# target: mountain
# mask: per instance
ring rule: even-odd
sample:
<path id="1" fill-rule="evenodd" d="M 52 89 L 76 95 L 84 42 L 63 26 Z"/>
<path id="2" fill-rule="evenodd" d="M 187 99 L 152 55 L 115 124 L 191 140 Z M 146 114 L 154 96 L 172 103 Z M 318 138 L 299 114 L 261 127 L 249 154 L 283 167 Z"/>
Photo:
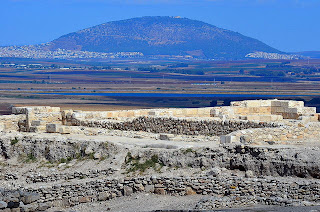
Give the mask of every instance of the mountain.
<path id="1" fill-rule="evenodd" d="M 46 45 L 47 49 L 53 51 L 59 49 L 98 52 L 142 52 L 145 56 L 176 55 L 185 56 L 189 55 L 196 58 L 217 59 L 243 59 L 247 54 L 255 52 L 283 53 L 257 40 L 232 31 L 220 28 L 204 22 L 177 17 L 166 17 L 158 16 L 156 17 L 145 17 L 109 22 L 62 36 Z"/>

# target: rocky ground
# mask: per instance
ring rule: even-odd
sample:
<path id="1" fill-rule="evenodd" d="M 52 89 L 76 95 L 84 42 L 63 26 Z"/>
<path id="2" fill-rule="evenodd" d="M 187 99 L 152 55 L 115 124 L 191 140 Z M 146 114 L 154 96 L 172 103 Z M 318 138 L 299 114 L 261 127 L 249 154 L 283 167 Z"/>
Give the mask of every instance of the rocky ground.
<path id="1" fill-rule="evenodd" d="M 121 211 L 190 210 L 200 211 L 207 210 L 231 211 L 225 208 L 241 208 L 233 211 L 319 211 L 320 186 L 320 142 L 316 139 L 282 143 L 238 144 L 219 145 L 218 137 L 212 136 L 182 136 L 170 137 L 166 140 L 161 140 L 159 134 L 152 133 L 123 131 L 113 131 L 102 129 L 79 128 L 79 133 L 74 135 L 42 134 L 7 132 L 1 134 L 0 141 L 1 168 L 0 179 L 0 186 L 7 190 L 22 190 L 41 194 L 32 202 L 26 201 L 23 193 L 8 194 L 4 191 L 0 191 L 13 206 L 18 206 L 25 211 L 47 210 L 51 212 L 56 211 L 117 211 Z M 278 206 L 270 208 L 266 208 L 265 204 Z"/>
<path id="2" fill-rule="evenodd" d="M 135 194 L 129 197 L 123 197 L 115 199 L 110 201 L 97 203 L 87 203 L 76 206 L 68 209 L 62 208 L 52 208 L 47 211 L 50 212 L 60 211 L 69 212 L 85 212 L 90 211 L 103 212 L 107 211 L 114 212 L 149 212 L 153 211 L 174 212 L 201 212 L 198 210 L 194 210 L 194 208 L 201 199 L 211 198 L 208 196 L 204 196 L 200 195 L 194 196 L 181 196 L 177 197 L 156 195 L 152 194 Z M 290 207 L 280 207 L 260 205 L 255 206 L 232 209 L 227 208 L 211 210 L 209 211 L 226 212 L 293 212 L 320 212 L 320 206 L 308 206 L 300 207 L 302 206 Z"/>

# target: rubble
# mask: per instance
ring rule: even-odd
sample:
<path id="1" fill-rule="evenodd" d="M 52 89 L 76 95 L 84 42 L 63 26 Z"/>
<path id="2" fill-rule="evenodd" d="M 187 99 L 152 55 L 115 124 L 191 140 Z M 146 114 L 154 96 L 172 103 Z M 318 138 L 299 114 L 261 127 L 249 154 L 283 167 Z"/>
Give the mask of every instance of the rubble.
<path id="1" fill-rule="evenodd" d="M 231 106 L 223 107 L 171 109 L 152 109 L 90 112 L 67 110 L 61 111 L 59 107 L 40 106 L 36 107 L 12 107 L 12 115 L 0 116 L 0 159 L 5 165 L 1 168 L 0 183 L 3 188 L 0 192 L 0 210 L 38 211 L 54 207 L 70 207 L 87 202 L 106 201 L 119 197 L 131 196 L 136 193 L 152 193 L 160 195 L 201 195 L 205 197 L 194 206 L 197 210 L 208 210 L 218 208 L 240 207 L 259 204 L 287 206 L 319 205 L 319 196 L 320 160 L 319 155 L 320 121 L 315 108 L 305 107 L 303 101 L 275 100 L 251 100 L 231 103 Z"/>

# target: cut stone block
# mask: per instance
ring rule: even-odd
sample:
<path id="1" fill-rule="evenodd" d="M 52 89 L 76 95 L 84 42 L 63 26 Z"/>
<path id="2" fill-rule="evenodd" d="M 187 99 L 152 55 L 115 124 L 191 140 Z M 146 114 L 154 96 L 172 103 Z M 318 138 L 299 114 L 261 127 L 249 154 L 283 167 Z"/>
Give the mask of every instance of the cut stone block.
<path id="1" fill-rule="evenodd" d="M 71 134 L 71 130 L 70 127 L 66 126 L 60 126 L 60 128 L 58 130 L 60 134 Z"/>
<path id="2" fill-rule="evenodd" d="M 60 128 L 61 128 L 61 125 L 57 124 L 47 124 L 46 127 L 46 132 L 49 133 L 58 133 Z"/>
<path id="3" fill-rule="evenodd" d="M 150 111 L 149 110 L 148 115 L 155 116 L 156 114 L 156 112 L 154 111 Z"/>
<path id="4" fill-rule="evenodd" d="M 26 108 L 24 107 L 12 107 L 12 114 L 25 114 L 26 112 Z"/>
<path id="5" fill-rule="evenodd" d="M 261 107 L 261 102 L 258 100 L 249 100 L 247 101 L 243 101 L 246 103 L 246 107 Z"/>
<path id="6" fill-rule="evenodd" d="M 223 135 L 224 136 L 220 136 L 220 144 L 224 144 L 233 143 L 240 142 L 240 140 L 237 136 Z"/>
<path id="7" fill-rule="evenodd" d="M 160 134 L 159 137 L 160 140 L 169 140 L 173 138 L 175 136 L 171 134 Z"/>
<path id="8" fill-rule="evenodd" d="M 40 126 L 41 125 L 41 121 L 39 120 L 34 120 L 32 121 L 31 122 L 31 126 Z"/>

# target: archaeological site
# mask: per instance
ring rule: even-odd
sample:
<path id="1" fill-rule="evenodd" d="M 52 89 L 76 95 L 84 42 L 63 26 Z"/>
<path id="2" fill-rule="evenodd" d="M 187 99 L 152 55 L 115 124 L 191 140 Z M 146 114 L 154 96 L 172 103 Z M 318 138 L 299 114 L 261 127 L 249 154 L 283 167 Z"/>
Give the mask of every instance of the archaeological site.
<path id="1" fill-rule="evenodd" d="M 0 211 L 148 211 L 169 209 L 156 204 L 157 199 L 167 198 L 166 204 L 175 198 L 183 198 L 186 203 L 175 208 L 171 205 L 171 209 L 202 211 L 207 210 L 261 206 L 314 206 L 320 204 L 320 117 L 315 108 L 305 106 L 303 101 L 273 100 L 252 100 L 233 102 L 228 106 L 200 108 L 180 108 L 107 111 L 86 111 L 62 110 L 58 107 L 41 106 L 23 107 L 12 107 L 12 115 L 0 115 L 0 166 Z M 133 198 L 137 204 L 130 209 L 116 206 L 116 201 L 124 204 L 127 198 Z M 152 197 L 155 205 L 146 201 Z M 101 210 L 89 210 L 94 205 Z"/>

